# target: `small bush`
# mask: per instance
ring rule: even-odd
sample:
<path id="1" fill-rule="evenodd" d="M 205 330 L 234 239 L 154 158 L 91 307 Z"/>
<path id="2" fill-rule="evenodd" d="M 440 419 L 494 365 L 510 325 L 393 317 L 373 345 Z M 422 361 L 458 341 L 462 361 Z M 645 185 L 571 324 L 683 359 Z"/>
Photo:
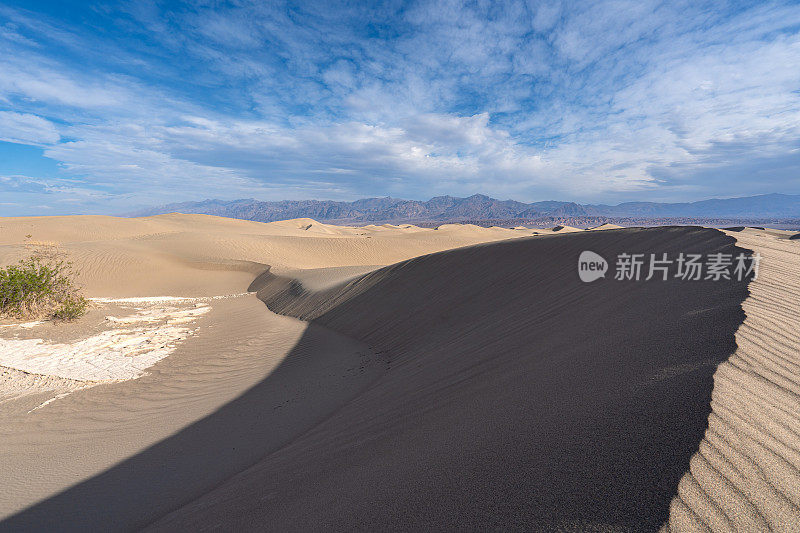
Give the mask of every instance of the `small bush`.
<path id="1" fill-rule="evenodd" d="M 71 279 L 73 275 L 70 263 L 40 254 L 35 254 L 29 258 L 0 270 L 0 315 L 23 319 L 52 318 L 70 320 L 83 316 L 88 307 L 88 301 L 81 295 Z"/>

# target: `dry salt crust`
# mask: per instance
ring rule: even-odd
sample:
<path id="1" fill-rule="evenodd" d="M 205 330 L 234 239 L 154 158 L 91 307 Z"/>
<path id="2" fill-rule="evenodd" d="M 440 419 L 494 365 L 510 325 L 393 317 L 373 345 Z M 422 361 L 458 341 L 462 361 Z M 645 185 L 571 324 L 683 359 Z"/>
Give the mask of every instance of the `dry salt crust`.
<path id="1" fill-rule="evenodd" d="M 16 399 L 26 395 L 50 391 L 58 393 L 38 407 L 43 406 L 74 391 L 102 383 L 123 381 L 138 378 L 145 374 L 147 369 L 171 354 L 181 342 L 197 330 L 190 327 L 197 319 L 211 310 L 210 302 L 217 299 L 242 296 L 237 294 L 216 297 L 188 298 L 171 296 L 140 298 L 96 298 L 92 300 L 98 303 L 112 304 L 136 310 L 133 314 L 121 317 L 106 316 L 109 328 L 98 334 L 69 343 L 51 343 L 41 339 L 0 338 L 0 402 Z M 3 331 L 7 333 L 17 329 L 33 329 L 43 322 L 2 325 Z"/>
<path id="2" fill-rule="evenodd" d="M 32 322 L 23 323 L 15 324 L 0 324 L 0 328 L 8 328 L 29 329 L 39 325 L 44 323 L 41 321 L 34 321 Z"/>

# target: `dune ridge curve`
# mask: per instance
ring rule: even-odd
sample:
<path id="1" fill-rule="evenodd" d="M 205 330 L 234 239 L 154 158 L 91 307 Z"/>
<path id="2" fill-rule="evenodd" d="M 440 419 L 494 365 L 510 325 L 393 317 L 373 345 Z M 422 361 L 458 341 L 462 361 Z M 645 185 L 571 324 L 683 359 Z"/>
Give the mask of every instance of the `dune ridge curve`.
<path id="1" fill-rule="evenodd" d="M 714 370 L 735 350 L 734 333 L 744 317 L 740 306 L 747 294 L 746 283 L 659 281 L 581 283 L 576 272 L 578 253 L 588 248 L 608 258 L 623 252 L 741 252 L 732 239 L 718 231 L 699 228 L 651 228 L 533 238 L 477 246 L 420 257 L 381 269 L 333 289 L 312 294 L 293 280 L 265 274 L 252 286 L 272 310 L 315 322 L 365 342 L 385 357 L 390 369 L 369 388 L 317 427 L 206 495 L 153 524 L 152 529 L 227 527 L 254 529 L 266 524 L 281 530 L 376 528 L 487 528 L 587 530 L 654 530 L 666 521 L 671 500 L 706 429 Z"/>

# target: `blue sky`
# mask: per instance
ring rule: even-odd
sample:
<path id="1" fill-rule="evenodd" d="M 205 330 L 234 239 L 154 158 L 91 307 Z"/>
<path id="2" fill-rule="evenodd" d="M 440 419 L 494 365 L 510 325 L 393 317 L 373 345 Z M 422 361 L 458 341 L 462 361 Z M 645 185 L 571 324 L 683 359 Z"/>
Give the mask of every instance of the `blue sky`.
<path id="1" fill-rule="evenodd" d="M 800 5 L 796 2 L 656 2 L 647 0 L 580 2 L 387 2 L 371 7 L 366 3 L 308 2 L 0 2 L 0 215 L 126 212 L 141 206 L 207 198 L 344 199 L 386 195 L 422 199 L 441 194 L 466 196 L 477 192 L 525 201 L 556 199 L 597 202 L 636 200 L 677 201 L 777 192 L 800 193 Z"/>

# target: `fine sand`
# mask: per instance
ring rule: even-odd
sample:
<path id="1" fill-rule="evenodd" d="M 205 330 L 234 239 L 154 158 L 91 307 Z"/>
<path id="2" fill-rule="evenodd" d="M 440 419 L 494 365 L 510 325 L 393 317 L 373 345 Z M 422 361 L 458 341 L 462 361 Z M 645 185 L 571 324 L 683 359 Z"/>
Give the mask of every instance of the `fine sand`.
<path id="1" fill-rule="evenodd" d="M 578 232 L 584 231 L 582 229 L 566 225 L 558 225 L 551 228 L 552 233 L 553 232 L 559 232 L 563 233 Z"/>
<path id="2" fill-rule="evenodd" d="M 154 524 L 156 530 L 211 528 L 255 529 L 264 523 L 277 530 L 332 529 L 461 529 L 654 530 L 667 519 L 670 502 L 706 427 L 714 369 L 735 350 L 734 333 L 744 317 L 739 304 L 747 295 L 744 283 L 620 282 L 605 280 L 588 285 L 577 280 L 574 263 L 581 250 L 591 249 L 606 257 L 648 250 L 663 252 L 737 253 L 733 239 L 711 229 L 661 228 L 545 237 L 476 247 L 423 257 L 382 269 L 344 286 L 319 293 L 306 293 L 294 281 L 265 274 L 258 280 L 260 297 L 274 310 L 302 318 L 367 342 L 390 367 L 362 394 L 311 431 L 206 496 Z"/>
<path id="3" fill-rule="evenodd" d="M 153 365 L 173 353 L 180 342 L 197 333 L 196 320 L 213 307 L 213 300 L 241 296 L 256 276 L 268 268 L 302 279 L 312 287 L 335 283 L 410 257 L 476 243 L 533 235 L 532 231 L 452 225 L 428 230 L 411 225 L 393 226 L 342 227 L 322 224 L 310 219 L 296 219 L 267 224 L 202 215 L 168 215 L 130 219 L 99 216 L 0 218 L 0 265 L 12 263 L 36 251 L 72 261 L 78 282 L 93 301 L 93 310 L 76 325 L 0 322 L 0 403 L 6 413 L 31 410 L 73 391 L 105 383 L 137 378 Z M 31 400 L 41 400 L 31 407 Z"/>
<path id="4" fill-rule="evenodd" d="M 401 226 L 338 227 L 304 219 L 265 224 L 199 215 L 170 215 L 144 218 L 62 217 L 0 219 L 0 265 L 17 259 L 33 248 L 56 248 L 74 261 L 95 308 L 73 324 L 0 322 L 0 470 L 6 483 L 0 494 L 0 530 L 253 530 L 510 529 L 587 531 L 788 530 L 800 522 L 799 336 L 800 250 L 790 233 L 747 228 L 726 233 L 703 228 L 660 228 L 589 232 L 570 227 L 560 231 L 445 225 L 435 229 Z M 737 253 L 751 249 L 763 255 L 759 279 L 752 282 L 614 281 L 613 257 L 619 253 Z M 613 262 L 607 277 L 585 285 L 576 276 L 577 257 L 583 249 L 595 251 Z"/>
<path id="5" fill-rule="evenodd" d="M 670 519 L 665 531 L 800 531 L 800 243 L 790 241 L 790 232 L 746 228 L 729 234 L 735 237 L 739 245 L 759 253 L 762 259 L 758 278 L 750 284 L 750 297 L 742 304 L 747 317 L 736 333 L 737 350 L 715 373 L 709 426 L 697 452 L 692 458 L 689 470 L 680 481 L 678 492 L 670 508 Z"/>
<path id="6" fill-rule="evenodd" d="M 213 467 L 197 468 L 202 473 L 193 483 L 176 477 L 172 496 L 148 503 L 146 512 L 130 495 L 130 515 L 120 512 L 113 519 L 124 530 L 127 524 L 151 520 L 192 498 L 254 462 L 292 432 L 299 432 L 350 396 L 370 374 L 362 364 L 367 349 L 358 341 L 270 312 L 246 290 L 256 276 L 272 265 L 275 271 L 288 273 L 319 289 L 409 257 L 465 245 L 525 236 L 533 232 L 453 226 L 427 230 L 408 225 L 359 228 L 329 226 L 307 219 L 266 224 L 208 216 L 175 214 L 135 219 L 107 217 L 37 217 L 0 219 L 0 266 L 38 251 L 71 260 L 86 294 L 93 299 L 88 315 L 72 323 L 0 320 L 0 467 L 6 487 L 0 493 L 0 518 L 8 516 L 95 475 L 219 409 L 271 374 L 302 337 L 314 336 L 308 354 L 323 353 L 327 361 L 263 399 L 286 416 L 285 430 L 269 429 L 248 448 L 245 442 L 232 444 L 241 454 L 232 461 L 215 461 Z M 324 390 L 315 390 L 320 373 L 340 375 L 341 386 L 329 382 Z M 294 413 L 296 400 L 310 394 L 314 400 Z M 76 507 L 75 512 L 86 513 L 91 502 Z M 54 515 L 52 519 L 64 529 L 63 520 Z"/>
<path id="7" fill-rule="evenodd" d="M 213 296 L 243 292 L 255 276 L 269 264 L 275 272 L 293 269 L 385 265 L 428 253 L 485 242 L 532 235 L 533 231 L 448 224 L 435 229 L 425 229 L 410 225 L 396 226 L 339 227 L 322 224 L 310 219 L 298 219 L 267 224 L 205 215 L 172 214 L 132 219 L 96 216 L 0 218 L 0 265 L 12 262 L 27 255 L 31 249 L 57 249 L 76 265 L 80 281 L 89 296 L 103 297 L 160 296 Z"/>

